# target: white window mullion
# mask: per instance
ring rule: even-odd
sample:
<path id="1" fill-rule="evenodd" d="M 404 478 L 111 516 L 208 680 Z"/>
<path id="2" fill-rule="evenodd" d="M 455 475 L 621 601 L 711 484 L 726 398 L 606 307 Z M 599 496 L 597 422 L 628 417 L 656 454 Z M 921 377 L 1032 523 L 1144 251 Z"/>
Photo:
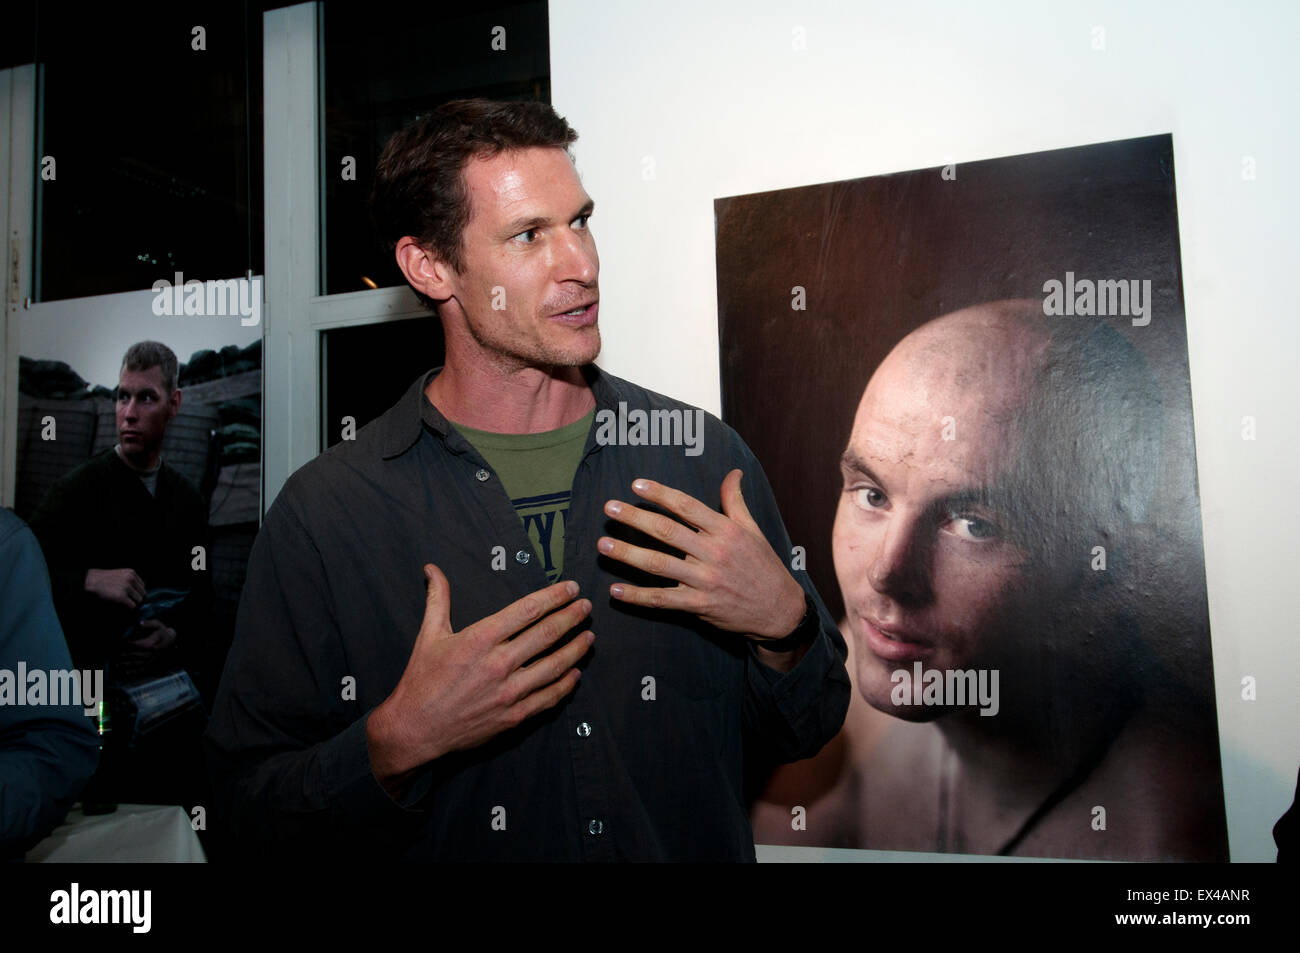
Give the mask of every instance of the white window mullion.
<path id="1" fill-rule="evenodd" d="M 12 507 L 15 501 L 18 397 L 19 342 L 24 309 L 31 293 L 33 203 L 35 148 L 35 66 L 29 64 L 0 71 L 0 154 L 6 159 L 0 165 L 7 173 L 0 182 L 0 227 L 5 228 L 1 257 L 4 273 L 0 278 L 0 505 Z"/>
<path id="2" fill-rule="evenodd" d="M 263 13 L 264 30 L 265 326 L 263 368 L 263 511 L 269 506 L 290 474 L 318 454 L 320 426 L 318 334 L 310 319 L 312 300 L 318 295 L 320 253 L 318 157 L 319 128 L 318 3 L 307 3 Z"/>

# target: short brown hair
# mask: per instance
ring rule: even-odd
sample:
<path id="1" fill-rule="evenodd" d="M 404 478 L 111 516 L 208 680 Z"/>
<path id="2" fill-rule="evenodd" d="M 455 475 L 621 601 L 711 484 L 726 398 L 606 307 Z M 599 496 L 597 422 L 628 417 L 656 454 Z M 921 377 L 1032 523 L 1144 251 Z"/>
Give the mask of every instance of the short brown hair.
<path id="1" fill-rule="evenodd" d="M 371 211 L 377 231 L 386 249 L 391 253 L 400 239 L 409 235 L 458 272 L 463 268 L 462 233 L 470 218 L 469 200 L 462 173 L 470 158 L 492 156 L 502 152 L 537 147 L 557 147 L 567 151 L 578 135 L 548 104 L 537 102 L 496 102 L 480 99 L 450 101 L 391 136 L 378 161 L 371 196 Z M 436 311 L 436 302 L 417 290 L 416 295 L 426 307 Z"/>
<path id="2" fill-rule="evenodd" d="M 178 388 L 178 360 L 174 352 L 167 346 L 157 341 L 143 341 L 131 345 L 125 353 L 121 369 L 138 372 L 146 371 L 153 367 L 160 367 L 163 383 L 169 395 Z"/>

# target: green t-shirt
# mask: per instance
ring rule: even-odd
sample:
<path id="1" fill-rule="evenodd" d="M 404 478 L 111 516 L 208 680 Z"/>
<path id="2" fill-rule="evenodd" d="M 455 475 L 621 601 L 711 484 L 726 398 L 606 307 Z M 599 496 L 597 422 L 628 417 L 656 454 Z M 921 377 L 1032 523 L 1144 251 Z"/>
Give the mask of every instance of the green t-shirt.
<path id="1" fill-rule="evenodd" d="M 502 434 L 478 430 L 459 424 L 454 425 L 486 460 L 501 481 L 551 584 L 559 581 L 562 573 L 565 536 L 565 522 L 570 503 L 573 482 L 595 414 L 594 409 L 580 420 L 556 430 L 532 434 Z"/>

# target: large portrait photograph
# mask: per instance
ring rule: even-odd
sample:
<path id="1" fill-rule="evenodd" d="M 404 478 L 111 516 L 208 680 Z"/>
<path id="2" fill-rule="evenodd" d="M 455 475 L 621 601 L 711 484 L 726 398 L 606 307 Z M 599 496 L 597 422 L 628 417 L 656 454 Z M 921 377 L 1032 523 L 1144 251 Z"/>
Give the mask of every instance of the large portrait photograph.
<path id="1" fill-rule="evenodd" d="M 751 446 L 770 478 L 793 542 L 791 564 L 808 570 L 845 636 L 854 694 L 843 730 L 816 758 L 781 767 L 752 766 L 752 818 L 757 844 L 1076 859 L 1222 861 L 1228 856 L 1193 427 L 1172 136 L 1158 135 L 715 200 L 722 415 Z"/>

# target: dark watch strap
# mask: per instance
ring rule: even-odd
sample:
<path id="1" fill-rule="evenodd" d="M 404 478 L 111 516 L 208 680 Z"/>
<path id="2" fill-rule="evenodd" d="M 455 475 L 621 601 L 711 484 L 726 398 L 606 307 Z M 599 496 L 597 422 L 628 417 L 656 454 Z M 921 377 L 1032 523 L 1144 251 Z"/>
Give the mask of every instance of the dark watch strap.
<path id="1" fill-rule="evenodd" d="M 820 631 L 820 617 L 812 596 L 805 591 L 805 613 L 799 624 L 790 635 L 777 640 L 767 640 L 755 641 L 756 645 L 773 652 L 787 652 L 795 650 L 814 641 Z"/>

